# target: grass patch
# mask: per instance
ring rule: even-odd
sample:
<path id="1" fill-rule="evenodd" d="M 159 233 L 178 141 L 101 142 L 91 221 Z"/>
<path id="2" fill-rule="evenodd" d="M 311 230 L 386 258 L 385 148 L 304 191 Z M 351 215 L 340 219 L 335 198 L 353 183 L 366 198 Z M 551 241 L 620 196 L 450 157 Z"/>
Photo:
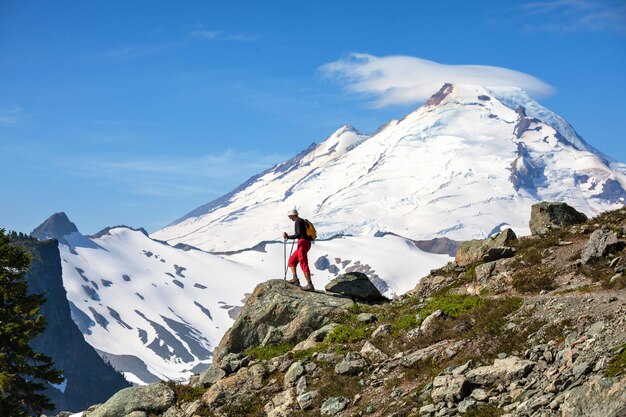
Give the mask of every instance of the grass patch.
<path id="1" fill-rule="evenodd" d="M 455 318 L 468 313 L 482 305 L 484 298 L 478 296 L 474 296 L 454 294 L 443 294 L 427 302 L 427 306 L 420 311 L 421 318 L 424 319 L 436 310 L 442 310 L 445 316 Z"/>
<path id="2" fill-rule="evenodd" d="M 546 265 L 542 265 L 535 268 L 528 268 L 517 272 L 513 275 L 512 284 L 515 289 L 521 292 L 538 292 L 542 290 L 551 290 L 555 288 L 555 281 L 556 271 L 552 268 Z"/>
<path id="3" fill-rule="evenodd" d="M 492 405 L 485 404 L 469 410 L 463 415 L 466 417 L 495 417 L 503 415 L 504 411 L 499 408 Z"/>
<path id="4" fill-rule="evenodd" d="M 279 356 L 288 352 L 295 346 L 292 344 L 281 344 L 279 345 L 263 346 L 259 346 L 247 349 L 244 353 L 252 359 L 259 360 L 267 360 Z"/>
<path id="5" fill-rule="evenodd" d="M 187 402 L 192 402 L 201 399 L 203 395 L 207 389 L 202 387 L 191 387 L 190 385 L 178 383 L 174 381 L 168 381 L 167 384 L 174 392 L 178 403 Z"/>
<path id="6" fill-rule="evenodd" d="M 354 343 L 359 341 L 364 340 L 369 336 L 371 332 L 369 326 L 365 325 L 358 326 L 354 327 L 349 325 L 342 324 L 333 329 L 328 335 L 324 341 L 330 344 L 341 344 Z"/>
<path id="7" fill-rule="evenodd" d="M 612 377 L 618 376 L 623 374 L 626 370 L 626 343 L 618 349 L 618 352 L 621 348 L 621 353 L 617 354 L 613 359 L 607 368 L 606 372 L 607 376 Z"/>

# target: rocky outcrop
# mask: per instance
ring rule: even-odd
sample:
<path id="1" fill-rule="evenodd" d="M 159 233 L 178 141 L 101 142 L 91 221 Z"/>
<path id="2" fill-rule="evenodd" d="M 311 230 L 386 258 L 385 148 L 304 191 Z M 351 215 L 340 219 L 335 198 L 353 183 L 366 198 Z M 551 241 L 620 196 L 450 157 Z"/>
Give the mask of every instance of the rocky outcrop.
<path id="1" fill-rule="evenodd" d="M 610 254 L 620 252 L 626 245 L 624 242 L 619 240 L 617 234 L 613 232 L 608 228 L 600 228 L 592 233 L 587 244 L 581 254 L 581 260 L 584 265 L 591 261 L 597 259 L 602 258 Z"/>
<path id="2" fill-rule="evenodd" d="M 94 409 L 93 411 L 83 414 L 83 417 L 125 417 L 145 415 L 148 413 L 161 413 L 165 411 L 173 405 L 176 399 L 174 392 L 165 382 L 159 382 L 148 386 L 127 388 L 118 392 L 105 403 Z"/>
<path id="3" fill-rule="evenodd" d="M 512 229 L 508 228 L 498 234 L 483 240 L 471 240 L 462 243 L 457 251 L 455 259 L 456 263 L 461 266 L 470 264 L 479 261 L 487 262 L 509 257 L 515 255 L 515 248 L 513 248 L 518 239 Z"/>
<path id="4" fill-rule="evenodd" d="M 584 386 L 580 386 L 573 389 L 566 395 L 563 404 L 561 408 L 563 417 L 607 416 L 618 417 L 626 415 L 626 378 L 606 378 L 600 377 L 594 379 Z"/>
<path id="5" fill-rule="evenodd" d="M 63 285 L 61 260 L 57 242 L 53 240 L 43 241 L 25 239 L 12 242 L 23 246 L 32 256 L 31 266 L 25 276 L 30 293 L 45 294 L 46 300 L 42 307 L 41 311 L 47 318 L 44 332 L 31 341 L 31 345 L 35 351 L 43 353 L 52 358 L 55 368 L 63 370 L 63 375 L 66 380 L 64 384 L 54 387 L 49 385 L 44 394 L 50 398 L 56 411 L 66 410 L 75 411 L 83 410 L 93 404 L 103 402 L 118 391 L 130 386 L 123 376 L 101 358 L 92 346 L 88 344 L 72 319 L 66 291 Z"/>
<path id="6" fill-rule="evenodd" d="M 314 292 L 306 292 L 281 280 L 271 280 L 257 286 L 253 293 L 247 301 L 233 326 L 227 331 L 214 352 L 213 363 L 221 367 L 225 365 L 223 358 L 230 353 L 240 353 L 251 347 L 291 343 L 295 344 L 306 339 L 311 333 L 326 324 L 332 314 L 344 311 L 352 305 L 352 300 Z"/>
<path id="7" fill-rule="evenodd" d="M 529 223 L 530 230 L 533 235 L 543 235 L 555 228 L 560 228 L 586 222 L 588 220 L 586 215 L 578 211 L 572 207 L 564 203 L 554 202 L 543 202 L 532 205 L 531 209 L 531 217 Z"/>
<path id="8" fill-rule="evenodd" d="M 339 276 L 332 280 L 325 286 L 325 290 L 332 293 L 336 293 L 362 301 L 372 302 L 385 301 L 387 300 L 374 285 L 364 273 L 356 272 L 351 272 Z"/>
<path id="9" fill-rule="evenodd" d="M 64 236 L 78 231 L 76 225 L 70 221 L 66 214 L 63 211 L 52 215 L 40 225 L 32 231 L 30 235 L 40 240 L 55 239 L 60 241 L 64 241 Z"/>

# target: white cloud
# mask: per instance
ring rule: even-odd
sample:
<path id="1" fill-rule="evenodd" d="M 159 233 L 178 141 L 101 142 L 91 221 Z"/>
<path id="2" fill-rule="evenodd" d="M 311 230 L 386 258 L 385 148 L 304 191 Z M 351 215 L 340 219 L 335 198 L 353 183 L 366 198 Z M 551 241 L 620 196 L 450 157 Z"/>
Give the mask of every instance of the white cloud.
<path id="1" fill-rule="evenodd" d="M 201 22 L 192 26 L 191 30 L 188 32 L 188 36 L 195 39 L 209 41 L 215 41 L 222 40 L 240 42 L 254 42 L 259 40 L 259 36 L 252 35 L 245 33 L 229 33 L 219 30 L 207 30 Z"/>
<path id="2" fill-rule="evenodd" d="M 341 59 L 321 66 L 319 70 L 323 76 L 337 80 L 345 85 L 348 92 L 375 96 L 374 106 L 381 107 L 390 105 L 411 104 L 426 100 L 445 83 L 462 84 L 477 84 L 489 87 L 510 86 L 520 87 L 535 97 L 547 96 L 555 92 L 552 87 L 539 79 L 524 73 L 500 67 L 477 65 L 446 65 L 416 57 L 399 55 L 382 57 L 361 53 L 352 53 Z"/>
<path id="3" fill-rule="evenodd" d="M 19 123 L 21 118 L 22 110 L 20 107 L 14 105 L 6 108 L 0 108 L 0 126 L 5 125 L 14 125 Z"/>
<path id="4" fill-rule="evenodd" d="M 206 40 L 212 40 L 216 39 L 220 36 L 221 32 L 217 31 L 213 31 L 202 29 L 195 29 L 188 33 L 190 37 L 195 38 Z"/>
<path id="5" fill-rule="evenodd" d="M 97 160 L 67 161 L 61 164 L 72 174 L 101 181 L 120 184 L 134 194 L 161 196 L 216 195 L 227 192 L 251 176 L 261 172 L 277 163 L 286 159 L 286 155 L 270 154 L 261 154 L 257 152 L 242 152 L 228 150 L 221 153 L 190 157 L 158 157 L 120 160 Z"/>
<path id="6" fill-rule="evenodd" d="M 539 18 L 531 23 L 524 25 L 524 29 L 528 31 L 575 32 L 591 32 L 606 31 L 615 32 L 622 35 L 626 34 L 626 3 L 622 0 L 605 0 L 601 1 L 579 0 L 544 0 L 522 4 L 519 8 L 531 16 Z"/>

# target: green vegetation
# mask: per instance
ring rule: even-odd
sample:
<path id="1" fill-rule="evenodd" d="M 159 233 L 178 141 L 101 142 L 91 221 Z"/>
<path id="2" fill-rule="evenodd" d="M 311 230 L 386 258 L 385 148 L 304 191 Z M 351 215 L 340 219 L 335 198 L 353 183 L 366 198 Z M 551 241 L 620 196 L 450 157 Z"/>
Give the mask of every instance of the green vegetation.
<path id="1" fill-rule="evenodd" d="M 190 402 L 201 399 L 206 389 L 202 387 L 192 387 L 187 384 L 178 383 L 174 381 L 168 381 L 167 383 L 170 388 L 174 391 L 177 401 L 177 403 Z"/>
<path id="2" fill-rule="evenodd" d="M 529 268 L 516 272 L 513 276 L 512 286 L 520 292 L 538 292 L 542 290 L 551 290 L 555 288 L 555 281 L 556 271 L 552 268 L 546 265 L 542 265 L 536 268 L 528 269 Z"/>
<path id="3" fill-rule="evenodd" d="M 457 318 L 474 310 L 482 305 L 484 298 L 478 296 L 474 296 L 454 294 L 447 293 L 438 296 L 433 299 L 428 301 L 426 307 L 420 311 L 421 318 L 424 319 L 436 310 L 441 310 L 446 317 Z"/>
<path id="4" fill-rule="evenodd" d="M 330 332 L 324 341 L 332 344 L 336 343 L 339 344 L 354 343 L 359 341 L 364 340 L 368 337 L 371 332 L 369 328 L 371 326 L 363 325 L 357 326 L 343 325 L 339 325 Z"/>
<path id="5" fill-rule="evenodd" d="M 24 276 L 30 265 L 30 256 L 22 247 L 11 245 L 9 237 L 0 228 L 0 415 L 18 417 L 42 414 L 43 410 L 54 409 L 48 398 L 40 392 L 47 388 L 48 383 L 59 384 L 64 380 L 60 371 L 54 370 L 51 358 L 33 351 L 28 343 L 45 330 L 45 317 L 40 314 L 40 308 L 46 299 L 40 294 L 28 295 L 27 283 Z"/>
<path id="6" fill-rule="evenodd" d="M 503 415 L 504 411 L 494 406 L 490 405 L 481 405 L 477 407 L 469 410 L 463 415 L 466 417 L 497 417 Z"/>
<path id="7" fill-rule="evenodd" d="M 281 345 L 258 346 L 248 349 L 243 353 L 252 359 L 259 360 L 267 360 L 279 356 L 288 352 L 294 347 L 294 344 L 279 344 Z"/>
<path id="8" fill-rule="evenodd" d="M 622 351 L 618 354 L 616 354 L 607 368 L 606 372 L 607 376 L 614 377 L 623 374 L 626 370 L 626 343 L 619 348 L 615 351 Z"/>

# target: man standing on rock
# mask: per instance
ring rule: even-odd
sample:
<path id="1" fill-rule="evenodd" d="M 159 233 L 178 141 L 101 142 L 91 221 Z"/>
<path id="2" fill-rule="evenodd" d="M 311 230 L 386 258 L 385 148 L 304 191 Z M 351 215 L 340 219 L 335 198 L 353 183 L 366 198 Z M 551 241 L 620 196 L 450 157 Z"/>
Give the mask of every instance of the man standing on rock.
<path id="1" fill-rule="evenodd" d="M 297 248 L 295 252 L 289 257 L 288 266 L 290 267 L 293 277 L 293 278 L 287 282 L 299 286 L 300 284 L 296 271 L 296 267 L 299 263 L 308 285 L 301 288 L 305 291 L 314 291 L 314 287 L 311 280 L 311 275 L 309 267 L 307 254 L 311 247 L 311 239 L 307 234 L 305 220 L 299 217 L 297 210 L 293 209 L 288 213 L 288 217 L 295 222 L 295 234 L 289 236 L 287 232 L 283 232 L 284 239 L 298 239 Z"/>

